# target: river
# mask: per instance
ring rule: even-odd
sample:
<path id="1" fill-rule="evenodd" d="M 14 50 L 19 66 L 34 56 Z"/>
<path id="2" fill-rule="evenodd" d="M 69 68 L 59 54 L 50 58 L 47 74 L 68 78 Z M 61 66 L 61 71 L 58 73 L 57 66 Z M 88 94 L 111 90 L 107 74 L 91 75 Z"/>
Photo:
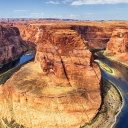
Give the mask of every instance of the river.
<path id="1" fill-rule="evenodd" d="M 0 69 L 0 74 L 1 74 L 9 70 L 10 69 L 14 68 L 15 67 L 23 64 L 26 63 L 31 60 L 34 59 L 35 55 L 35 52 L 28 52 L 30 53 L 26 52 L 28 53 L 24 53 L 21 57 L 14 61 L 6 64 L 1 68 Z"/>
<path id="2" fill-rule="evenodd" d="M 10 78 L 13 73 L 20 69 L 21 66 L 34 59 L 35 55 L 35 52 L 30 52 L 32 51 L 28 52 L 27 52 L 20 57 L 20 58 L 13 62 L 6 64 L 1 68 L 0 69 L 0 84 L 4 84 L 6 81 L 6 80 Z"/>
<path id="3" fill-rule="evenodd" d="M 123 100 L 123 105 L 121 111 L 117 116 L 115 124 L 114 123 L 113 128 L 128 128 L 128 68 L 125 67 L 121 65 L 111 61 L 105 58 L 102 58 L 98 57 L 95 61 L 97 62 L 100 68 L 102 77 L 112 82 L 119 90 L 122 96 Z"/>

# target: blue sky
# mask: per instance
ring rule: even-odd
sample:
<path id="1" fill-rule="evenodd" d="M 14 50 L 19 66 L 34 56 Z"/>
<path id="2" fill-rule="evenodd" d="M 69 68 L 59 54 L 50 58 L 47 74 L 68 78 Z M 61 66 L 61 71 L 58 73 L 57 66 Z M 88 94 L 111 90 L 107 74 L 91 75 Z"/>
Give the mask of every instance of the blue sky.
<path id="1" fill-rule="evenodd" d="M 0 0 L 0 18 L 51 18 L 70 19 L 89 20 L 128 20 L 128 0 Z"/>

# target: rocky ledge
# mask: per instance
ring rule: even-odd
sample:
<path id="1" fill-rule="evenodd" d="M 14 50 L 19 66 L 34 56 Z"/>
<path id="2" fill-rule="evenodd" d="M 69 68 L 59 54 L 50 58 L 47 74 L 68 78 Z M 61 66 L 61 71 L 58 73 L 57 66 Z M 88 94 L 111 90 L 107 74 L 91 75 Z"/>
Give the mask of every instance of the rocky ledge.
<path id="1" fill-rule="evenodd" d="M 127 27 L 121 27 L 123 28 L 118 28 L 114 30 L 111 37 L 109 42 L 107 43 L 107 47 L 105 52 L 104 53 L 105 56 L 110 59 L 118 62 L 123 64 L 127 66 L 128 64 L 128 31 Z"/>
<path id="2" fill-rule="evenodd" d="M 65 26 L 51 25 L 41 25 L 36 34 L 37 53 L 36 54 L 35 61 L 28 64 L 23 67 L 8 80 L 5 84 L 0 90 L 0 113 L 2 119 L 7 119 L 10 123 L 13 119 L 18 123 L 23 125 L 27 127 L 36 128 L 34 127 L 40 128 L 44 127 L 53 128 L 78 128 L 86 123 L 90 123 L 97 113 L 99 109 L 101 104 L 100 85 L 100 71 L 97 65 L 93 63 L 91 54 L 88 49 L 84 41 L 77 31 L 73 30 L 70 25 Z"/>

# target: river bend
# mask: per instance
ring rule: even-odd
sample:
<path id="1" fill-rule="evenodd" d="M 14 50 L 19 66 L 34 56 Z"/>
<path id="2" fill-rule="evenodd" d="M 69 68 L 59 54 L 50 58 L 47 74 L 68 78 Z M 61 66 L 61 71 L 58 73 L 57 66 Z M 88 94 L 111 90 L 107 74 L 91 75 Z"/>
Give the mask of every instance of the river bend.
<path id="1" fill-rule="evenodd" d="M 114 84 L 118 88 L 121 93 L 123 100 L 123 105 L 120 113 L 117 115 L 116 122 L 113 126 L 113 128 L 128 128 L 128 68 L 125 67 L 121 65 L 104 58 L 99 58 L 95 60 L 98 64 L 101 70 L 101 73 L 102 77 L 108 80 Z"/>

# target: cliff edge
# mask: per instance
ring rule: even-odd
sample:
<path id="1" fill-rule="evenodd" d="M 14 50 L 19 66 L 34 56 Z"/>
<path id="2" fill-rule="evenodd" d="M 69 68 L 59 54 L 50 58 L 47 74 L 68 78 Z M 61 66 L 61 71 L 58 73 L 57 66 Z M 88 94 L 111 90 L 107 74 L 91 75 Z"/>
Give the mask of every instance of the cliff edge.
<path id="1" fill-rule="evenodd" d="M 109 42 L 107 43 L 107 47 L 105 52 L 104 53 L 105 56 L 110 59 L 118 62 L 123 64 L 127 66 L 128 64 L 128 32 L 127 27 L 122 27 L 124 28 L 118 28 L 114 30 L 111 37 Z"/>
<path id="2" fill-rule="evenodd" d="M 0 113 L 3 119 L 7 119 L 10 123 L 13 119 L 18 123 L 23 125 L 27 127 L 36 128 L 48 127 L 51 128 L 78 128 L 86 123 L 90 122 L 94 118 L 97 113 L 99 109 L 101 104 L 100 85 L 100 71 L 97 65 L 92 62 L 92 58 L 91 54 L 86 45 L 84 41 L 77 31 L 70 29 L 73 28 L 69 25 L 64 26 L 52 25 L 41 25 L 38 30 L 35 36 L 36 38 L 36 54 L 35 61 L 27 64 L 24 66 L 10 78 L 0 90 Z"/>
<path id="3" fill-rule="evenodd" d="M 27 50 L 27 46 L 25 42 L 24 42 L 20 36 L 20 33 L 18 29 L 19 28 L 13 27 L 0 26 L 0 65 L 2 65 L 9 62 L 13 61 L 21 56 L 23 52 Z"/>

